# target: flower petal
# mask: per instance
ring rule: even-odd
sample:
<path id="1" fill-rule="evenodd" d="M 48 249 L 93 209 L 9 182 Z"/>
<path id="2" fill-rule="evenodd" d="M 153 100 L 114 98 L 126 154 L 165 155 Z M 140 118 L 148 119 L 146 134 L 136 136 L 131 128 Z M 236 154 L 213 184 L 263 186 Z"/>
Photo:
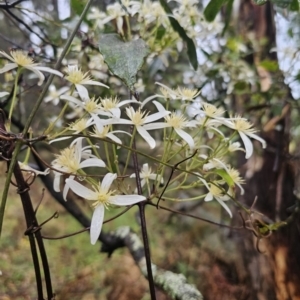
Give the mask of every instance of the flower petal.
<path id="1" fill-rule="evenodd" d="M 261 138 L 257 135 L 252 133 L 248 133 L 248 136 L 259 141 L 260 142 L 261 142 L 263 148 L 266 148 L 267 145 L 265 140 Z"/>
<path id="2" fill-rule="evenodd" d="M 0 97 L 4 97 L 5 96 L 10 94 L 7 92 L 0 92 Z"/>
<path id="3" fill-rule="evenodd" d="M 54 69 L 47 67 L 39 66 L 35 66 L 34 68 L 40 71 L 41 71 L 54 74 L 60 77 L 61 77 L 65 76 L 60 72 Z"/>
<path id="4" fill-rule="evenodd" d="M 25 66 L 23 67 L 31 71 L 36 74 L 39 79 L 39 80 L 37 84 L 38 84 L 38 86 L 42 85 L 43 81 L 44 83 L 45 77 L 36 67 L 29 66 Z"/>
<path id="5" fill-rule="evenodd" d="M 247 159 L 250 158 L 253 152 L 253 145 L 249 137 L 244 133 L 240 131 L 239 130 L 239 134 L 243 142 L 245 147 L 246 154 L 245 158 Z"/>
<path id="6" fill-rule="evenodd" d="M 182 130 L 177 128 L 174 128 L 177 134 L 189 145 L 190 149 L 193 149 L 195 146 L 194 140 L 193 139 L 189 134 Z"/>
<path id="7" fill-rule="evenodd" d="M 101 190 L 107 192 L 108 192 L 109 189 L 113 181 L 117 178 L 117 174 L 107 173 L 104 177 L 101 184 Z"/>
<path id="8" fill-rule="evenodd" d="M 9 71 L 18 67 L 19 66 L 15 63 L 10 63 L 6 64 L 3 68 L 0 69 L 0 73 L 3 73 Z"/>
<path id="9" fill-rule="evenodd" d="M 163 110 L 165 111 L 158 112 L 153 114 L 146 117 L 143 123 L 145 124 L 153 122 L 164 117 L 169 114 L 170 114 L 170 111 L 169 111 Z"/>
<path id="10" fill-rule="evenodd" d="M 103 223 L 104 215 L 104 206 L 102 205 L 98 205 L 95 209 L 93 214 L 91 223 L 90 232 L 90 241 L 93 246 L 97 241 L 100 235 Z"/>
<path id="11" fill-rule="evenodd" d="M 154 140 L 148 132 L 141 126 L 136 126 L 136 128 L 139 133 L 143 138 L 149 145 L 151 149 L 155 148 L 156 144 L 155 140 Z"/>
<path id="12" fill-rule="evenodd" d="M 220 198 L 217 197 L 215 198 L 223 208 L 227 211 L 231 218 L 232 218 L 232 214 L 229 208 Z"/>
<path id="13" fill-rule="evenodd" d="M 75 84 L 76 89 L 81 99 L 84 100 L 89 99 L 89 96 L 88 91 L 83 85 L 79 84 Z"/>
<path id="14" fill-rule="evenodd" d="M 109 202 L 116 205 L 123 206 L 131 205 L 139 202 L 147 200 L 146 199 L 146 197 L 141 195 L 119 195 L 115 196 L 111 196 L 109 199 Z"/>
<path id="15" fill-rule="evenodd" d="M 101 86 L 105 87 L 109 89 L 109 86 L 106 85 L 100 82 L 99 82 L 92 80 L 84 80 L 82 83 L 82 84 L 87 85 L 94 85 Z"/>
<path id="16" fill-rule="evenodd" d="M 81 197 L 86 199 L 87 200 L 97 200 L 97 194 L 93 191 L 89 189 L 72 179 L 67 178 L 65 182 L 66 182 L 66 185 L 68 185 L 74 193 Z"/>
<path id="17" fill-rule="evenodd" d="M 96 158 L 89 158 L 91 159 L 87 159 L 83 161 L 79 164 L 80 168 L 93 167 L 104 167 L 106 166 L 104 162 L 100 159 Z"/>

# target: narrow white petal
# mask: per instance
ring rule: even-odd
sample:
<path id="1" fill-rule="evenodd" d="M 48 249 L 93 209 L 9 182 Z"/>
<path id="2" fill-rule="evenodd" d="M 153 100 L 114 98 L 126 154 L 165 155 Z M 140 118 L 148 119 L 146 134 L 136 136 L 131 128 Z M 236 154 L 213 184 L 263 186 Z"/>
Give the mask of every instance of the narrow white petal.
<path id="1" fill-rule="evenodd" d="M 76 89 L 81 99 L 84 100 L 89 99 L 89 96 L 88 91 L 83 85 L 79 84 L 75 84 Z"/>
<path id="2" fill-rule="evenodd" d="M 144 125 L 143 128 L 146 130 L 153 130 L 160 129 L 164 128 L 171 127 L 171 125 L 167 123 L 159 122 L 155 122 L 157 123 L 152 123 Z"/>
<path id="3" fill-rule="evenodd" d="M 232 218 L 232 214 L 229 208 L 221 199 L 217 198 L 216 199 L 223 208 L 227 211 L 231 218 Z"/>
<path id="4" fill-rule="evenodd" d="M 121 206 L 125 206 L 134 204 L 139 202 L 147 200 L 145 196 L 137 195 L 119 195 L 117 196 L 112 196 L 109 198 L 109 202 L 116 205 Z"/>
<path id="5" fill-rule="evenodd" d="M 82 108 L 83 104 L 82 101 L 81 101 L 78 99 L 77 99 L 74 97 L 67 95 L 64 95 L 60 96 L 60 99 L 70 101 L 68 102 L 76 103 L 74 104 L 81 106 Z"/>
<path id="6" fill-rule="evenodd" d="M 239 131 L 240 136 L 244 144 L 246 153 L 246 159 L 249 159 L 251 156 L 253 152 L 253 145 L 249 137 L 244 133 Z"/>
<path id="7" fill-rule="evenodd" d="M 113 141 L 119 144 L 122 144 L 122 141 L 116 136 L 112 133 L 109 133 L 105 136 L 107 137 Z"/>
<path id="8" fill-rule="evenodd" d="M 148 97 L 142 102 L 141 107 L 142 108 L 149 102 L 154 99 L 159 97 L 163 97 L 161 95 L 155 94 L 157 95 L 153 95 L 149 97 Z"/>
<path id="9" fill-rule="evenodd" d="M 0 55 L 5 57 L 9 60 L 13 62 L 14 62 L 14 59 L 5 52 L 4 51 L 0 51 Z"/>
<path id="10" fill-rule="evenodd" d="M 104 177 L 101 184 L 101 189 L 107 192 L 109 189 L 113 181 L 117 178 L 117 174 L 107 173 Z"/>
<path id="11" fill-rule="evenodd" d="M 70 136 L 66 137 L 62 137 L 54 139 L 50 141 L 49 140 L 49 144 L 59 141 L 65 140 L 70 138 L 73 136 Z"/>
<path id="12" fill-rule="evenodd" d="M 91 223 L 90 232 L 90 241 L 93 246 L 97 241 L 100 235 L 103 223 L 104 215 L 104 206 L 102 205 L 98 205 L 95 209 L 93 214 Z"/>
<path id="13" fill-rule="evenodd" d="M 81 167 L 79 168 L 94 167 L 104 167 L 106 166 L 104 162 L 100 159 L 96 158 L 89 158 L 91 159 L 87 159 L 81 162 L 79 166 Z"/>
<path id="14" fill-rule="evenodd" d="M 44 83 L 45 77 L 36 67 L 29 66 L 25 66 L 23 67 L 35 73 L 39 79 L 38 84 L 37 82 L 38 86 L 42 85 L 43 81 Z"/>
<path id="15" fill-rule="evenodd" d="M 65 184 L 63 191 L 63 198 L 66 202 L 67 200 L 67 195 L 70 187 L 68 186 L 70 185 Z M 69 179 L 73 180 L 75 176 L 74 175 L 70 175 L 72 176 L 69 176 Z"/>
<path id="16" fill-rule="evenodd" d="M 157 101 L 153 101 L 153 103 L 156 107 L 159 112 L 166 112 L 166 109 L 165 108 L 162 104 Z"/>
<path id="17" fill-rule="evenodd" d="M 99 82 L 92 80 L 87 80 L 83 82 L 82 83 L 82 84 L 89 85 L 94 85 L 101 86 L 105 87 L 109 89 L 109 86 L 106 85 L 100 82 Z"/>
<path id="18" fill-rule="evenodd" d="M 155 148 L 156 144 L 155 140 L 154 140 L 148 132 L 141 126 L 136 126 L 136 128 L 139 133 L 143 138 L 149 145 L 151 149 Z"/>
<path id="19" fill-rule="evenodd" d="M 254 139 L 259 140 L 257 141 L 261 142 L 263 148 L 266 148 L 267 145 L 265 140 L 261 138 L 257 135 L 256 134 L 248 133 L 248 137 L 249 136 Z"/>
<path id="20" fill-rule="evenodd" d="M 120 104 L 119 102 L 117 106 L 118 108 L 124 105 L 131 103 L 141 104 L 139 101 L 135 100 L 124 100 L 120 102 Z"/>
<path id="21" fill-rule="evenodd" d="M 144 121 L 144 124 L 150 123 L 162 118 L 171 113 L 169 112 L 171 111 L 166 111 L 166 110 L 164 111 L 155 113 L 146 117 Z"/>
<path id="22" fill-rule="evenodd" d="M 19 66 L 15 63 L 10 63 L 6 64 L 3 68 L 0 69 L 0 73 L 3 73 L 9 71 L 18 67 Z"/>
<path id="23" fill-rule="evenodd" d="M 193 149 L 195 146 L 193 138 L 187 133 L 184 131 L 180 129 L 176 129 L 175 127 L 175 130 L 180 137 L 189 145 L 190 149 Z"/>
<path id="24" fill-rule="evenodd" d="M 61 173 L 55 172 L 55 174 L 53 184 L 53 188 L 56 192 L 60 192 L 60 181 Z"/>
<path id="25" fill-rule="evenodd" d="M 5 96 L 10 94 L 7 92 L 0 92 L 0 97 L 4 97 Z"/>
<path id="26" fill-rule="evenodd" d="M 93 191 L 89 189 L 72 179 L 67 178 L 65 182 L 66 182 L 66 186 L 67 184 L 75 194 L 76 193 L 79 196 L 86 199 L 87 200 L 97 200 L 97 194 Z"/>
<path id="27" fill-rule="evenodd" d="M 211 193 L 208 193 L 205 198 L 204 201 L 208 202 L 206 201 L 212 201 L 213 199 L 213 197 Z"/>
<path id="28" fill-rule="evenodd" d="M 54 74 L 60 77 L 63 77 L 63 74 L 60 72 L 54 69 L 47 67 L 39 66 L 34 67 L 35 69 L 45 72 Z"/>

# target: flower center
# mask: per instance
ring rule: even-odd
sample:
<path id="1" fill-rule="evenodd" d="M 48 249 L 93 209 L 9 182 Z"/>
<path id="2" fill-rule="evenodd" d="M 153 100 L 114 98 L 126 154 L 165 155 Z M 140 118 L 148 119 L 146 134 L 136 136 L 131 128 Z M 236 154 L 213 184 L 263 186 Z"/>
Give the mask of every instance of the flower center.
<path id="1" fill-rule="evenodd" d="M 76 66 L 69 66 L 66 71 L 68 74 L 65 78 L 70 82 L 74 84 L 83 84 L 85 80 L 90 80 L 88 73 L 85 73 L 85 74 Z"/>
<path id="2" fill-rule="evenodd" d="M 23 67 L 27 66 L 34 65 L 34 62 L 32 58 L 28 56 L 26 52 L 18 50 L 11 52 L 11 56 L 12 56 L 15 62 L 16 63 L 20 66 L 24 66 Z"/>
<path id="3" fill-rule="evenodd" d="M 103 108 L 103 109 L 108 110 L 113 108 L 117 108 L 117 106 L 119 102 L 117 98 L 112 99 L 106 98 L 107 99 L 103 99 L 101 100 L 101 104 Z"/>
<path id="4" fill-rule="evenodd" d="M 62 167 L 67 168 L 67 171 L 71 173 L 76 173 L 76 172 L 80 167 L 79 168 L 79 163 L 76 158 L 75 151 L 74 147 L 70 147 L 62 150 L 60 155 L 58 155 L 55 161 L 55 163 Z"/>
<path id="5" fill-rule="evenodd" d="M 148 113 L 144 112 L 143 113 L 140 109 L 136 111 L 131 107 L 127 108 L 126 109 L 126 113 L 133 123 L 133 124 L 137 126 L 139 125 L 143 125 L 146 117 L 147 117 Z"/>
<path id="6" fill-rule="evenodd" d="M 238 119 L 234 121 L 235 125 L 235 129 L 238 131 L 246 132 L 251 133 L 253 133 L 257 131 L 250 127 L 252 127 L 252 124 L 246 120 L 244 119 Z"/>
<path id="7" fill-rule="evenodd" d="M 99 109 L 99 105 L 98 104 L 94 98 L 90 99 L 85 102 L 85 108 L 87 112 L 91 113 L 95 112 L 95 110 Z"/>
<path id="8" fill-rule="evenodd" d="M 203 111 L 205 112 L 206 116 L 213 118 L 213 117 L 217 117 L 221 116 L 224 112 L 222 109 L 218 108 L 211 104 L 205 103 L 203 103 Z"/>
<path id="9" fill-rule="evenodd" d="M 170 116 L 166 116 L 165 118 L 168 124 L 169 124 L 174 128 L 179 129 L 185 126 L 186 122 L 186 119 L 181 115 L 174 113 L 173 112 Z"/>

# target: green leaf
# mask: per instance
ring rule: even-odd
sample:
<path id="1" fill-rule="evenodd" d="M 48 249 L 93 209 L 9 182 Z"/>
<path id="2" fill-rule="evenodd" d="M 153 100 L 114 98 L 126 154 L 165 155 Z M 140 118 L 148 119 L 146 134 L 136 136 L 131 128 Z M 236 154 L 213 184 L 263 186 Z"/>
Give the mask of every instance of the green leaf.
<path id="1" fill-rule="evenodd" d="M 226 171 L 227 170 L 221 169 L 217 169 L 213 171 L 215 172 L 213 173 L 215 173 L 222 177 L 224 181 L 228 184 L 229 187 L 233 187 L 235 184 L 233 180 L 230 176 Z"/>
<path id="2" fill-rule="evenodd" d="M 293 0 L 271 0 L 271 2 L 278 6 L 278 7 L 283 8 L 287 8 L 292 4 Z"/>
<path id="3" fill-rule="evenodd" d="M 266 4 L 268 0 L 253 0 L 253 1 L 255 4 L 260 6 Z"/>
<path id="4" fill-rule="evenodd" d="M 186 43 L 187 45 L 187 52 L 189 59 L 190 62 L 194 69 L 195 70 L 197 70 L 198 66 L 198 62 L 196 49 L 195 45 L 193 41 L 190 37 L 188 37 L 184 29 L 172 15 L 172 12 L 165 1 L 166 0 L 160 0 L 160 3 L 163 8 L 168 15 L 170 23 L 172 27 Z"/>
<path id="5" fill-rule="evenodd" d="M 293 11 L 299 11 L 299 0 L 292 0 L 292 1 L 290 5 L 290 10 Z"/>
<path id="6" fill-rule="evenodd" d="M 260 62 L 260 66 L 261 66 L 268 71 L 273 72 L 277 71 L 279 69 L 278 62 L 276 61 L 266 59 Z"/>
<path id="7" fill-rule="evenodd" d="M 206 19 L 208 22 L 212 22 L 215 18 L 216 16 L 219 12 L 221 8 L 227 1 L 228 0 L 211 0 L 208 4 L 204 10 L 204 15 Z"/>
<path id="8" fill-rule="evenodd" d="M 149 54 L 149 50 L 145 42 L 141 39 L 136 40 L 129 42 L 123 42 L 117 34 L 107 34 L 100 37 L 99 51 L 103 55 L 105 63 L 109 66 L 108 67 L 113 74 L 118 77 L 132 90 L 134 85 L 136 82 L 136 77 L 137 73 L 141 68 L 144 62 L 145 57 Z"/>

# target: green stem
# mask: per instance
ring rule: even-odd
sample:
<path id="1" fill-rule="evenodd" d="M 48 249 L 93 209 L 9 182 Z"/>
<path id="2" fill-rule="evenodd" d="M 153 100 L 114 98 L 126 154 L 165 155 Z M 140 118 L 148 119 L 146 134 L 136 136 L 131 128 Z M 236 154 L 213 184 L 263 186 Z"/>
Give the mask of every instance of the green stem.
<path id="1" fill-rule="evenodd" d="M 132 136 L 130 142 L 129 149 L 125 165 L 123 173 L 123 176 L 125 176 L 127 171 L 127 169 L 131 155 L 131 151 L 133 144 L 136 132 L 136 128 L 135 125 L 132 133 Z"/>
<path id="2" fill-rule="evenodd" d="M 16 77 L 15 76 L 14 88 L 12 100 L 9 112 L 8 120 L 9 122 L 9 127 L 10 127 L 11 119 L 11 118 L 13 111 L 15 105 L 17 92 L 18 86 L 18 82 L 20 74 L 21 74 L 22 68 L 18 67 Z M 8 131 L 10 131 L 10 128 L 9 129 L 8 127 Z"/>

